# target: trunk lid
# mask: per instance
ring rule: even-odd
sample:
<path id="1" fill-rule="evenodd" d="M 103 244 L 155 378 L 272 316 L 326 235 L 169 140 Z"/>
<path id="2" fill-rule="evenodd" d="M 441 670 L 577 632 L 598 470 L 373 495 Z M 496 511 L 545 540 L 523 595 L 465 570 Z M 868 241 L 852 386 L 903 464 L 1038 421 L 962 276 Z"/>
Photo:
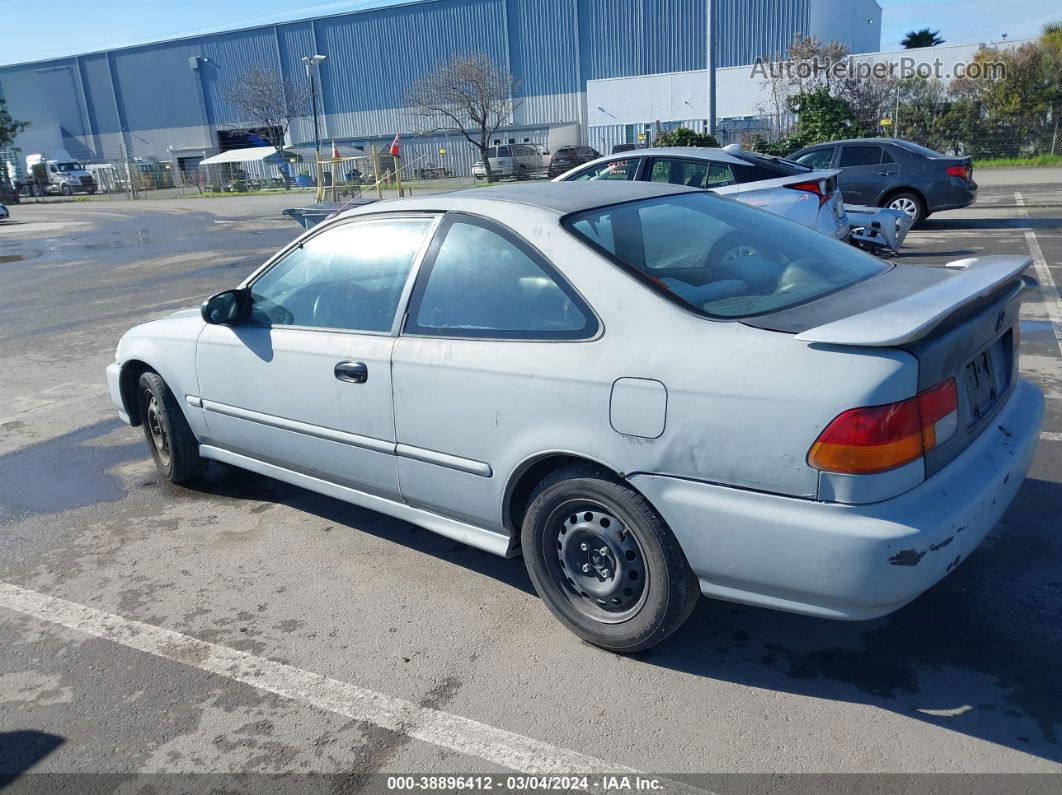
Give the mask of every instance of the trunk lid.
<path id="1" fill-rule="evenodd" d="M 943 467 L 967 447 L 991 422 L 1013 390 L 1018 376 L 1018 315 L 1025 283 L 1022 273 L 1032 260 L 1027 256 L 988 256 L 951 262 L 944 268 L 900 265 L 877 277 L 830 296 L 778 314 L 743 321 L 762 328 L 795 333 L 795 339 L 817 345 L 901 348 L 916 357 L 919 366 L 918 391 L 926 390 L 950 378 L 955 380 L 959 406 L 958 430 L 951 438 L 925 455 L 926 478 Z"/>

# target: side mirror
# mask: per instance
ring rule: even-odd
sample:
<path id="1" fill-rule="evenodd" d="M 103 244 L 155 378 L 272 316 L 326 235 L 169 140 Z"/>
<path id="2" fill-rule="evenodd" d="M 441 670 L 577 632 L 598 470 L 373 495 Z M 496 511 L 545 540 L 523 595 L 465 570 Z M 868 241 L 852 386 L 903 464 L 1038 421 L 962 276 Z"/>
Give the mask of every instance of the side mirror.
<path id="1" fill-rule="evenodd" d="M 233 324 L 239 321 L 243 314 L 246 292 L 240 289 L 231 289 L 216 294 L 205 301 L 201 308 L 201 316 L 206 323 L 219 325 Z"/>

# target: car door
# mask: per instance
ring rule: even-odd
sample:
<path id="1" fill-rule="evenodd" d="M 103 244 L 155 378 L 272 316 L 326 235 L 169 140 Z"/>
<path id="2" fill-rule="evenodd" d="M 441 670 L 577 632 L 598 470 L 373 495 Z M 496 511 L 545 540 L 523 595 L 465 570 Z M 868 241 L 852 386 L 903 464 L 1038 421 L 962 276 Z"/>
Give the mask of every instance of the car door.
<path id="1" fill-rule="evenodd" d="M 565 181 L 609 180 L 628 181 L 636 179 L 644 157 L 621 156 L 607 161 L 595 164 L 567 177 Z"/>
<path id="2" fill-rule="evenodd" d="M 717 188 L 735 184 L 736 180 L 729 165 L 713 161 L 682 158 L 672 158 L 654 157 L 641 178 L 648 181 L 683 185 L 700 188 Z"/>
<path id="3" fill-rule="evenodd" d="M 878 198 L 896 182 L 899 168 L 893 157 L 882 146 L 873 144 L 844 144 L 841 149 L 837 167 L 841 169 L 838 180 L 845 201 L 856 204 L 876 204 Z"/>
<path id="4" fill-rule="evenodd" d="M 390 357 L 397 329 L 398 308 L 411 286 L 413 267 L 424 248 L 437 217 L 408 215 L 369 217 L 337 222 L 290 248 L 249 282 L 247 319 L 233 325 L 206 325 L 197 342 L 196 361 L 201 403 L 209 430 L 209 444 L 391 499 L 399 499 L 391 389 Z"/>
<path id="5" fill-rule="evenodd" d="M 598 321 L 586 303 L 540 253 L 499 223 L 469 214 L 448 213 L 422 265 L 409 305 L 405 326 L 395 345 L 392 363 L 398 466 L 403 498 L 412 506 L 433 511 L 504 534 L 501 506 L 506 479 L 531 448 L 534 452 L 570 444 L 574 430 L 567 424 L 582 421 L 579 405 L 599 417 L 608 417 L 596 407 L 608 404 L 609 384 L 587 385 L 586 373 L 593 367 L 596 346 L 584 343 L 597 335 Z M 588 391 L 600 387 L 600 393 L 588 397 Z"/>

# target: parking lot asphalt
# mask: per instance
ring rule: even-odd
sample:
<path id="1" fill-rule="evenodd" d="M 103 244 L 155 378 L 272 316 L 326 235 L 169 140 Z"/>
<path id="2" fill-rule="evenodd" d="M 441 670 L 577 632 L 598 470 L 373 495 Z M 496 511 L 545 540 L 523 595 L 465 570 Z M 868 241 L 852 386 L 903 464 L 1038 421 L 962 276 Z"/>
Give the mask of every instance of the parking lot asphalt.
<path id="1" fill-rule="evenodd" d="M 193 488 L 170 486 L 157 478 L 140 431 L 120 424 L 107 398 L 103 375 L 121 333 L 140 320 L 160 316 L 236 283 L 300 230 L 278 214 L 285 197 L 24 205 L 0 232 L 0 773 L 112 773 L 105 787 L 137 786 L 148 773 L 341 773 L 352 788 L 370 774 L 634 769 L 673 777 L 688 773 L 1062 772 L 1062 304 L 1062 186 L 1028 181 L 985 185 L 974 207 L 934 215 L 910 236 L 899 260 L 934 265 L 981 254 L 1036 254 L 1041 289 L 1028 292 L 1022 312 L 1022 369 L 1048 396 L 1044 433 L 1031 473 L 1010 510 L 979 550 L 937 587 L 891 616 L 869 622 L 839 623 L 703 599 L 686 627 L 652 651 L 625 658 L 585 645 L 555 622 L 534 594 L 520 559 L 502 560 L 393 519 L 216 464 Z M 65 779 L 48 785 L 82 789 L 86 781 Z M 32 788 L 36 778 L 27 774 L 12 786 Z"/>

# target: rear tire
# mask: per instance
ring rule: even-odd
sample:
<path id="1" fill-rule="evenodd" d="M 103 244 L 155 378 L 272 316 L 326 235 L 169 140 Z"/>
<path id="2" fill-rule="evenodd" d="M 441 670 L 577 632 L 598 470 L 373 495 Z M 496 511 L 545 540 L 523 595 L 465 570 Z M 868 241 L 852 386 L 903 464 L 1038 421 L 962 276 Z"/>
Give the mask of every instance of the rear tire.
<path id="1" fill-rule="evenodd" d="M 528 571 L 538 594 L 555 617 L 570 630 L 589 643 L 617 653 L 631 653 L 644 650 L 664 640 L 684 623 L 700 599 L 699 584 L 674 536 L 647 500 L 622 480 L 592 465 L 573 465 L 556 470 L 534 489 L 523 521 L 521 539 Z"/>
<path id="2" fill-rule="evenodd" d="M 910 191 L 901 191 L 890 195 L 885 199 L 882 206 L 903 211 L 912 218 L 912 226 L 917 225 L 927 217 L 926 207 L 920 196 Z"/>
<path id="3" fill-rule="evenodd" d="M 141 375 L 138 385 L 138 396 L 141 422 L 147 443 L 160 476 L 173 483 L 179 483 L 196 478 L 204 472 L 208 462 L 198 454 L 198 443 L 175 397 L 162 378 L 154 371 L 146 371 Z"/>

